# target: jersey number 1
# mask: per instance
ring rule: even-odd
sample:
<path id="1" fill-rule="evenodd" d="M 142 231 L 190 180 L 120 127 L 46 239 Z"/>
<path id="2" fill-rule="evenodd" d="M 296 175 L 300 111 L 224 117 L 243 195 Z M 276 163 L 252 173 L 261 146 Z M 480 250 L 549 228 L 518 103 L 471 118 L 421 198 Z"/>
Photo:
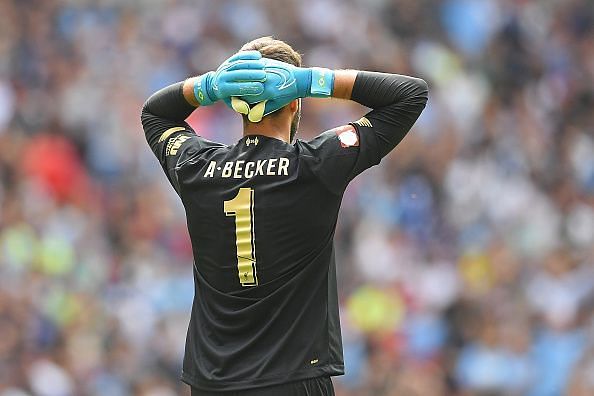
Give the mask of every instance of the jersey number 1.
<path id="1" fill-rule="evenodd" d="M 228 201 L 224 201 L 224 209 L 226 216 L 235 216 L 236 243 L 237 253 L 237 262 L 239 279 L 242 286 L 256 286 L 258 283 L 256 273 L 255 244 L 254 231 L 254 190 L 250 188 L 240 188 L 238 194 L 232 199 Z"/>

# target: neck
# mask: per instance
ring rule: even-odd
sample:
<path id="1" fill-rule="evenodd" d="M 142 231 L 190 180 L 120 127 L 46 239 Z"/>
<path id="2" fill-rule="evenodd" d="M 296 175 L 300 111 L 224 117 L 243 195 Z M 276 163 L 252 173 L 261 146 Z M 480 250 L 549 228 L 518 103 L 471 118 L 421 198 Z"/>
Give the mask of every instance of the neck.
<path id="1" fill-rule="evenodd" d="M 290 137 L 290 123 L 287 125 L 283 125 L 278 122 L 274 119 L 265 117 L 263 120 L 258 123 L 244 122 L 244 128 L 243 135 L 246 136 L 255 135 L 259 135 L 277 139 L 289 143 Z"/>

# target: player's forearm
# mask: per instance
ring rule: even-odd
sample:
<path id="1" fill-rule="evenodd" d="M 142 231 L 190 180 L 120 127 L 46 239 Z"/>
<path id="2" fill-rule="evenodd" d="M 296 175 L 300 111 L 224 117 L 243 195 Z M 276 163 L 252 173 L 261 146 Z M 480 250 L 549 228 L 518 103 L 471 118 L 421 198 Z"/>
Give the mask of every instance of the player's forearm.
<path id="1" fill-rule="evenodd" d="M 182 91 L 183 96 L 187 102 L 195 108 L 199 107 L 200 105 L 196 98 L 194 91 L 194 88 L 197 77 L 192 77 L 184 81 Z"/>
<path id="2" fill-rule="evenodd" d="M 334 87 L 332 96 L 336 98 L 352 100 L 371 108 L 377 108 L 401 101 L 416 101 L 418 100 L 426 102 L 428 89 L 426 83 L 421 79 L 402 75 L 352 70 L 336 70 L 334 73 Z"/>
<path id="3" fill-rule="evenodd" d="M 420 114 L 426 104 L 428 97 L 428 87 L 425 81 L 421 79 L 403 75 L 363 71 L 359 71 L 353 85 L 351 100 L 355 101 L 365 106 L 376 109 L 398 103 L 410 105 L 410 110 Z"/>
<path id="4" fill-rule="evenodd" d="M 184 82 L 175 83 L 156 92 L 148 98 L 143 107 L 142 115 L 149 114 L 170 120 L 183 122 L 196 108 L 198 104 L 193 96 L 192 85 L 192 79 L 189 79 Z"/>
<path id="5" fill-rule="evenodd" d="M 381 156 L 385 155 L 395 147 L 404 137 L 412 127 L 425 107 L 428 97 L 428 87 L 426 82 L 421 79 L 402 75 L 362 71 L 359 71 L 353 83 L 350 99 L 373 109 L 365 116 L 371 123 L 380 144 Z"/>
<path id="6" fill-rule="evenodd" d="M 335 70 L 334 73 L 334 85 L 333 89 L 332 96 L 336 98 L 350 100 L 351 98 L 353 88 L 358 72 L 355 70 Z"/>

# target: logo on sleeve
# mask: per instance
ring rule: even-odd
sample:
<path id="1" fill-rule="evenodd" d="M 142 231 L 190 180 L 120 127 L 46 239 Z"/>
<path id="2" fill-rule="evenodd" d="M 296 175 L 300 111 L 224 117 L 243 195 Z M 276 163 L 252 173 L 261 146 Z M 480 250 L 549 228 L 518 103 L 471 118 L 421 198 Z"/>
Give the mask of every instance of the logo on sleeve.
<path id="1" fill-rule="evenodd" d="M 180 134 L 172 138 L 167 142 L 166 151 L 166 155 L 171 156 L 176 155 L 179 149 L 185 141 L 187 141 L 192 136 Z"/>
<path id="2" fill-rule="evenodd" d="M 183 131 L 186 129 L 183 127 L 174 127 L 166 130 L 160 137 L 158 141 L 160 143 L 164 141 L 170 136 L 174 133 L 177 132 Z"/>
<path id="3" fill-rule="evenodd" d="M 346 148 L 347 147 L 354 147 L 359 146 L 359 138 L 353 126 L 349 125 L 347 125 L 340 127 L 333 129 L 337 135 L 342 147 Z"/>

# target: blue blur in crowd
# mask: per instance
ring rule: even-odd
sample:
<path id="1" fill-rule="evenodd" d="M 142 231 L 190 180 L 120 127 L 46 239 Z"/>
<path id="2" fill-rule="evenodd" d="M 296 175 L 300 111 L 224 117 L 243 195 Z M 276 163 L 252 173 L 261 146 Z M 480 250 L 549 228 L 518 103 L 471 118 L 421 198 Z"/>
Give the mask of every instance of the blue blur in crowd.
<path id="1" fill-rule="evenodd" d="M 299 1 L 119 0 L 0 1 L 0 360 L 0 396 L 169 396 L 190 394 L 179 378 L 193 293 L 192 256 L 183 207 L 145 141 L 139 121 L 141 105 L 151 93 L 171 83 L 213 70 L 247 41 L 268 34 L 287 41 L 303 55 L 305 66 L 382 71 L 422 77 L 430 84 L 430 102 L 411 132 L 379 165 L 356 178 L 345 192 L 335 238 L 346 375 L 334 379 L 337 396 L 446 395 L 480 395 L 578 396 L 594 394 L 594 71 L 594 9 L 590 0 L 559 1 L 447 0 L 303 0 Z M 368 110 L 347 101 L 304 99 L 299 138 L 308 140 L 323 131 L 358 119 Z M 242 119 L 220 103 L 193 113 L 187 121 L 203 137 L 233 145 L 241 136 Z"/>

